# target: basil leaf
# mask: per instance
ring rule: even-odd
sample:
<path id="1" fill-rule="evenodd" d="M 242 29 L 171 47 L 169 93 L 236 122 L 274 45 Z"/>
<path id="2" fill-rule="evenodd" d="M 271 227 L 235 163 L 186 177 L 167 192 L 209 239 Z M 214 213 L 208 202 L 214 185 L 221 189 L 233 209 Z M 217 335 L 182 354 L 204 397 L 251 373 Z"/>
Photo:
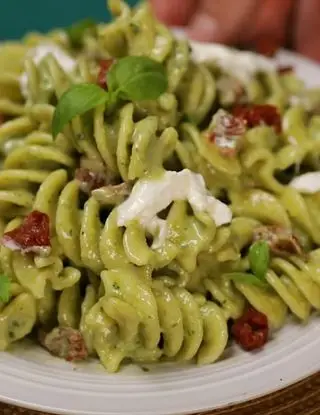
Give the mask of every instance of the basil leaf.
<path id="1" fill-rule="evenodd" d="M 234 281 L 234 282 L 238 282 L 253 285 L 258 286 L 262 288 L 267 288 L 268 286 L 267 282 L 264 281 L 258 278 L 254 275 L 250 273 L 238 272 L 228 274 L 224 274 L 224 277 L 226 277 Z"/>
<path id="2" fill-rule="evenodd" d="M 270 251 L 268 243 L 265 241 L 257 241 L 250 246 L 249 253 L 249 259 L 250 267 L 254 275 L 261 280 L 265 279 L 265 275 L 268 269 L 270 258 Z"/>
<path id="3" fill-rule="evenodd" d="M 83 43 L 83 39 L 86 32 L 89 32 L 93 34 L 96 32 L 96 23 L 93 19 L 89 18 L 82 20 L 65 29 L 72 47 L 76 48 L 81 47 Z"/>
<path id="4" fill-rule="evenodd" d="M 117 93 L 120 98 L 127 100 L 137 101 L 146 100 L 154 100 L 167 90 L 168 82 L 165 70 L 163 65 L 147 57 L 139 56 L 129 56 L 119 60 L 118 62 L 113 65 L 107 75 L 107 84 L 110 91 Z"/>
<path id="5" fill-rule="evenodd" d="M 52 132 L 54 139 L 72 119 L 83 114 L 92 109 L 108 101 L 109 97 L 108 93 L 98 86 L 94 84 L 79 84 L 73 86 L 62 95 L 55 110 L 52 123 Z"/>
<path id="6" fill-rule="evenodd" d="M 129 56 L 120 60 L 115 64 L 111 68 L 107 75 L 107 81 L 109 92 L 107 92 L 95 84 L 84 84 L 74 85 L 62 95 L 55 110 L 52 125 L 52 132 L 55 138 L 74 117 L 79 116 L 96 107 L 108 101 L 114 103 L 119 98 L 136 101 L 139 100 L 152 100 L 158 98 L 167 89 L 168 83 L 164 68 L 161 64 L 146 57 Z"/>
<path id="7" fill-rule="evenodd" d="M 0 300 L 5 303 L 9 302 L 10 298 L 11 298 L 10 287 L 10 278 L 3 274 L 0 274 Z"/>

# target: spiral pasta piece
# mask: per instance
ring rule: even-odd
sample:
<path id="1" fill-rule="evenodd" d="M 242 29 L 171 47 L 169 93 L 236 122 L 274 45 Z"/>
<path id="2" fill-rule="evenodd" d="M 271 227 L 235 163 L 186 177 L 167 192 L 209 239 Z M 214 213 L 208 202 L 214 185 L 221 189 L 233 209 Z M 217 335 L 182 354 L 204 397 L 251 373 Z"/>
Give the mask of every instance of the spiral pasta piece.
<path id="1" fill-rule="evenodd" d="M 115 270 L 103 271 L 102 276 L 106 293 L 92 309 L 88 311 L 84 320 L 86 331 L 91 333 L 91 339 L 87 342 L 95 348 L 107 370 L 112 372 L 118 370 L 120 363 L 126 356 L 134 360 L 156 360 L 162 357 L 167 359 L 173 358 L 183 361 L 187 361 L 196 357 L 199 364 L 211 363 L 219 358 L 225 349 L 228 337 L 226 319 L 218 306 L 204 299 L 200 300 L 181 288 L 168 289 L 161 281 L 155 281 L 151 287 L 142 280 L 132 266 Z M 160 332 L 163 337 L 163 346 L 159 348 Z M 93 318 L 94 313 L 100 313 L 101 317 L 97 325 L 97 316 Z M 114 336 L 117 331 L 119 340 L 115 342 Z M 98 338 L 104 333 L 103 342 Z M 138 301 L 143 297 L 145 301 Z"/>
<path id="2" fill-rule="evenodd" d="M 199 253 L 208 249 L 210 244 L 214 237 L 215 226 L 214 222 L 204 223 L 195 217 L 187 214 L 187 204 L 184 202 L 175 202 L 172 206 L 168 214 L 165 226 L 167 227 L 169 236 L 161 247 L 155 248 L 149 247 L 147 241 L 148 236 L 142 226 L 136 222 L 131 223 L 123 230 L 117 226 L 117 211 L 115 210 L 109 215 L 102 233 L 100 243 L 100 251 L 102 260 L 106 269 L 117 267 L 124 263 L 130 263 L 140 266 L 150 264 L 157 269 L 165 266 L 175 259 L 180 264 L 182 268 L 188 271 L 192 271 L 196 268 L 197 262 L 197 257 Z M 185 233 L 180 231 L 185 228 Z M 156 234 L 152 235 L 155 239 Z M 178 231 L 180 234 L 177 238 Z"/>
<path id="3" fill-rule="evenodd" d="M 311 239 L 313 241 L 318 244 L 320 240 L 320 226 L 317 213 L 319 206 L 319 195 L 303 195 L 301 194 L 293 188 L 286 188 L 281 197 L 282 204 L 286 209 L 293 223 L 297 224 Z"/>
<path id="4" fill-rule="evenodd" d="M 312 309 L 320 310 L 320 291 L 318 269 L 319 261 L 312 260 L 308 261 L 304 261 L 300 258 L 296 257 L 292 257 L 289 261 L 279 258 L 274 259 L 271 264 L 271 270 L 267 278 L 270 284 L 286 304 L 292 313 L 302 320 L 306 320 L 310 315 Z"/>
<path id="5" fill-rule="evenodd" d="M 0 329 L 1 333 L 1 341 L 0 346 L 1 350 L 7 349 L 10 344 L 18 340 L 23 338 L 30 333 L 36 321 L 36 302 L 32 295 L 27 293 L 21 293 L 10 302 L 1 312 L 1 325 Z"/>

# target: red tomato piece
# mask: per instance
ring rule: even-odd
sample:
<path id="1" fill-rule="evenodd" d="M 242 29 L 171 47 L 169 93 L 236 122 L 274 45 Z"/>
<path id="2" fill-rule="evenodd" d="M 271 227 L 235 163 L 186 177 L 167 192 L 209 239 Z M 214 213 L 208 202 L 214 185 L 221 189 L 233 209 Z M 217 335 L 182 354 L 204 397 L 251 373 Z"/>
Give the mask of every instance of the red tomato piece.
<path id="1" fill-rule="evenodd" d="M 11 231 L 5 233 L 0 241 L 1 244 L 14 251 L 18 250 L 24 253 L 34 252 L 38 254 L 48 255 L 51 249 L 50 234 L 50 224 L 49 217 L 47 214 L 37 211 L 33 211 L 26 217 L 21 225 Z"/>
<path id="2" fill-rule="evenodd" d="M 248 128 L 252 128 L 256 126 L 263 125 L 273 126 L 277 133 L 281 133 L 282 129 L 281 122 L 281 116 L 277 108 L 272 105 L 265 104 L 263 105 L 241 105 L 233 107 L 233 115 L 237 117 L 241 118 L 246 121 Z"/>
<path id="3" fill-rule="evenodd" d="M 266 344 L 268 340 L 269 328 L 267 317 L 262 313 L 250 307 L 245 313 L 242 317 L 235 321 L 231 329 L 231 332 L 237 343 L 246 351 L 250 351 L 262 348 Z"/>

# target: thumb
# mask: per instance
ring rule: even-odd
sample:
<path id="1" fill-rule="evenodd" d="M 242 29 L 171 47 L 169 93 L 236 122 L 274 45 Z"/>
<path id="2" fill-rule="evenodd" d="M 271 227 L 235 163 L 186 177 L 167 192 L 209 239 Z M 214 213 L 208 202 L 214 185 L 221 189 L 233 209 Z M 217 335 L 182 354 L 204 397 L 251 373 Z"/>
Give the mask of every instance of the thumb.
<path id="1" fill-rule="evenodd" d="M 177 26 L 181 26 L 186 25 L 194 12 L 197 4 L 197 0 L 150 0 L 151 5 L 154 11 L 157 18 L 162 21 L 168 25 Z"/>
<path id="2" fill-rule="evenodd" d="M 241 42 L 248 27 L 244 30 L 244 26 L 249 24 L 249 26 L 260 0 L 220 0 L 215 1 L 209 0 L 202 0 L 198 2 L 198 8 L 196 12 L 193 16 L 188 26 L 188 35 L 195 40 L 207 42 L 211 41 L 225 43 L 237 43 Z"/>

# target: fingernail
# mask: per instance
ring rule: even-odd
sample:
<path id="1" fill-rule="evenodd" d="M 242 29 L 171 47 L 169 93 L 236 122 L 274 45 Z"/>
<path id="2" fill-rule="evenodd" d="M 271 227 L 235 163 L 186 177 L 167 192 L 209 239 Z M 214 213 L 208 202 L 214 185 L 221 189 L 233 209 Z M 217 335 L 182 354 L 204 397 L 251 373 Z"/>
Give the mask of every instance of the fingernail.
<path id="1" fill-rule="evenodd" d="M 190 24 L 186 32 L 189 37 L 195 40 L 205 42 L 214 41 L 218 36 L 219 29 L 217 20 L 211 16 L 205 13 L 200 12 L 195 15 Z"/>

